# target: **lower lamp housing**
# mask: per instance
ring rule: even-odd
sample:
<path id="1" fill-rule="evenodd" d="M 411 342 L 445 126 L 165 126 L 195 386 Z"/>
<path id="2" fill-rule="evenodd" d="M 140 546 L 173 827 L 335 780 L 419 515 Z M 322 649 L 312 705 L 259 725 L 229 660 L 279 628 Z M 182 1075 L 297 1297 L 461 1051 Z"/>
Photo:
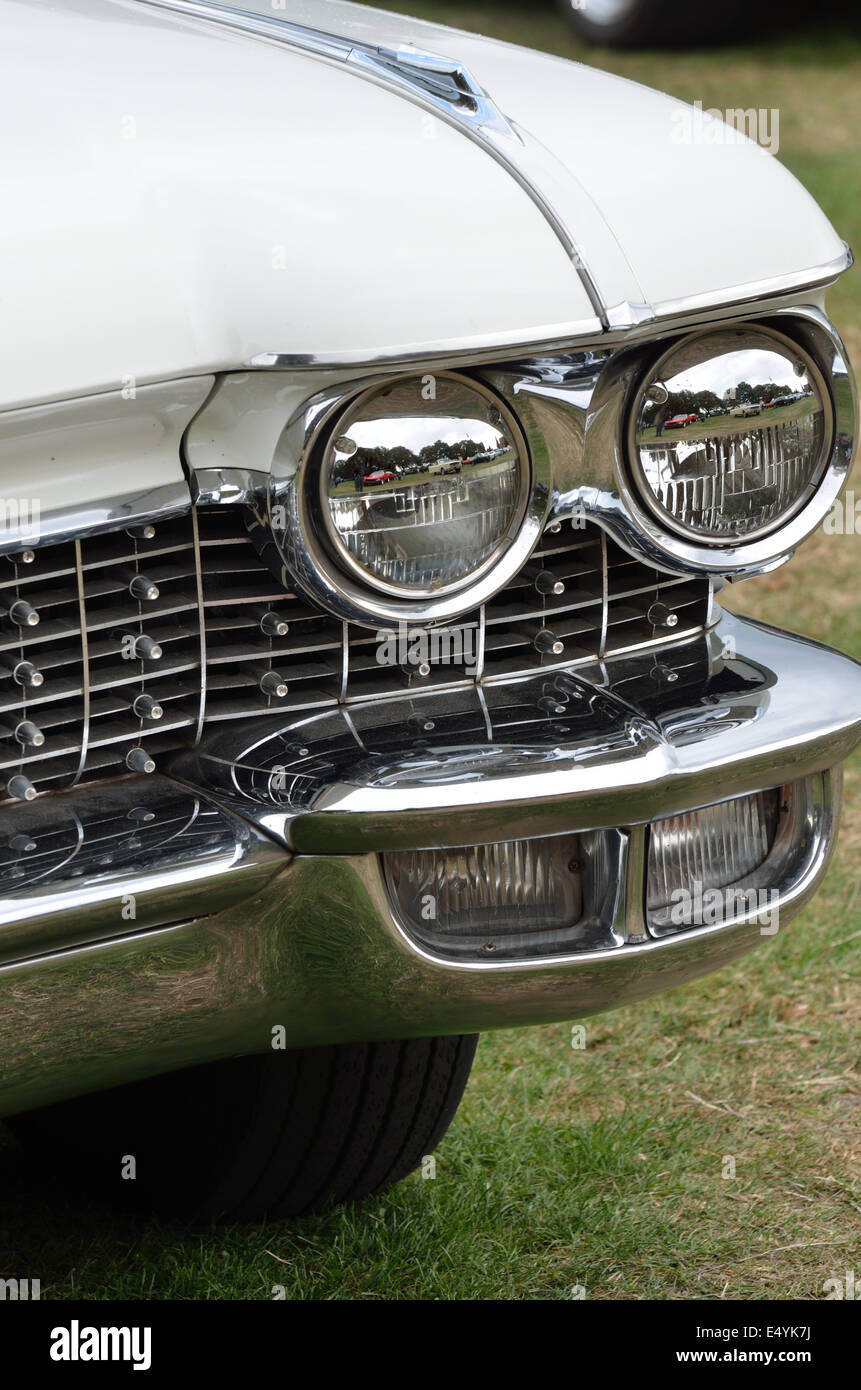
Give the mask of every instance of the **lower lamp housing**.
<path id="1" fill-rule="evenodd" d="M 621 943 L 613 930 L 622 861 L 618 832 L 598 832 L 516 840 L 445 850 L 387 852 L 381 856 L 390 899 L 406 932 L 419 945 L 436 954 L 461 961 L 497 959 L 529 959 L 611 947 Z"/>
<path id="2" fill-rule="evenodd" d="M 830 790 L 833 773 L 815 775 L 657 820 L 647 827 L 608 829 L 439 850 L 404 850 L 380 855 L 390 901 L 403 929 L 416 944 L 435 955 L 459 962 L 522 961 L 637 945 L 680 932 L 750 920 L 776 924 L 781 903 L 797 898 L 832 839 L 840 788 Z"/>
<path id="3" fill-rule="evenodd" d="M 792 783 L 728 800 L 654 822 L 650 827 L 647 866 L 647 919 L 650 935 L 663 936 L 694 927 L 724 925 L 745 918 L 762 918 L 776 923 L 781 899 L 795 891 L 822 837 L 823 817 L 831 812 L 822 773 Z"/>

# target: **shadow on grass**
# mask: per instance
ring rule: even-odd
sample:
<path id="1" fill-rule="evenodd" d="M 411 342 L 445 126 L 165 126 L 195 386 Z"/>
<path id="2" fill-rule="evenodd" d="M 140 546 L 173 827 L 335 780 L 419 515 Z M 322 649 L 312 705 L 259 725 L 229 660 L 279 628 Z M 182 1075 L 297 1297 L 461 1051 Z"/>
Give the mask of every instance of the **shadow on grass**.
<path id="1" fill-rule="evenodd" d="M 30 1155 L 4 1127 L 0 1128 L 0 1277 L 40 1279 L 42 1297 L 84 1295 L 92 1282 L 110 1282 L 113 1270 L 130 1269 L 141 1260 L 142 1219 L 121 1209 L 117 1202 L 64 1186 Z M 162 1228 L 162 1238 L 197 1245 L 196 1237 L 177 1225 Z M 141 1296 L 159 1296 L 155 1293 L 147 1295 L 142 1285 Z"/>

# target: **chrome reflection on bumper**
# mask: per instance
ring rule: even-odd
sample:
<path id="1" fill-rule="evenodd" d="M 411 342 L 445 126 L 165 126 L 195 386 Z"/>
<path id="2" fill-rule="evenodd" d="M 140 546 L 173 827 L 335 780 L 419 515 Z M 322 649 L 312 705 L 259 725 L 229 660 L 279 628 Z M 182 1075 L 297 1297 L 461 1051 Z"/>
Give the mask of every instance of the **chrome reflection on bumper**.
<path id="1" fill-rule="evenodd" d="M 762 942 L 775 941 L 754 920 L 701 928 L 550 961 L 454 963 L 437 959 L 410 940 L 392 914 L 378 855 L 295 858 L 284 874 L 240 903 L 207 919 L 82 946 L 0 969 L 0 1054 L 4 1058 L 0 1113 L 10 1114 L 81 1093 L 228 1056 L 269 1050 L 274 1027 L 283 1026 L 289 1047 L 474 1031 L 579 1018 L 645 998 L 725 965 Z M 780 930 L 818 886 L 835 841 L 824 836 L 792 901 L 781 906 Z M 625 920 L 625 891 L 620 894 L 621 920 Z M 635 906 L 642 918 L 642 894 Z"/>
<path id="2" fill-rule="evenodd" d="M 781 884 L 780 929 L 818 887 L 834 846 L 839 808 L 839 765 L 861 737 L 861 666 L 823 647 L 724 615 L 714 633 L 659 653 L 595 665 L 592 681 L 567 675 L 551 710 L 536 677 L 410 700 L 382 702 L 317 716 L 289 729 L 292 746 L 309 750 L 298 767 L 279 763 L 287 740 L 261 728 L 242 759 L 222 740 L 176 766 L 177 775 L 201 777 L 199 789 L 157 777 L 82 787 L 16 810 L 0 869 L 6 880 L 0 920 L 0 1114 L 225 1056 L 268 1050 L 273 1026 L 283 1025 L 290 1046 L 488 1029 L 579 1017 L 637 1000 L 721 966 L 769 937 L 754 917 L 649 936 L 644 919 L 645 825 L 658 817 L 806 777 L 821 790 L 809 798 L 804 852 L 792 857 L 792 879 Z M 603 828 L 614 831 L 607 876 L 610 931 L 595 946 L 551 958 L 444 961 L 409 936 L 393 912 L 378 850 L 436 847 Z M 392 710 L 401 720 L 419 707 L 425 744 L 410 727 L 394 741 Z M 18 861 L 41 854 L 43 871 L 33 877 Z"/>
<path id="3" fill-rule="evenodd" d="M 284 866 L 288 858 L 263 834 L 233 814 L 159 776 L 122 778 L 107 784 L 92 784 L 27 805 L 0 807 L 0 965 L 76 946 L 215 913 L 246 900 Z"/>

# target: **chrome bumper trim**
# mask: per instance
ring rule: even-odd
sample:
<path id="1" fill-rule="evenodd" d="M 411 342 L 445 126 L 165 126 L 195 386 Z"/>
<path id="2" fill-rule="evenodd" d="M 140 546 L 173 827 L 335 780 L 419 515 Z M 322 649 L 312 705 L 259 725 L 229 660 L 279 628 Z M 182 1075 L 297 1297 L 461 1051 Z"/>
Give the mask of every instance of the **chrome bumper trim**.
<path id="1" fill-rule="evenodd" d="M 668 936 L 552 960 L 475 963 L 441 961 L 416 946 L 394 919 L 377 855 L 295 858 L 278 880 L 249 891 L 243 901 L 207 919 L 82 946 L 0 968 L 0 1055 L 3 1059 L 0 1113 L 10 1114 L 70 1096 L 225 1057 L 269 1050 L 274 1027 L 284 1026 L 289 1047 L 463 1032 L 573 1019 L 634 1002 L 725 965 L 758 944 L 778 940 L 784 926 L 818 887 L 834 847 L 837 801 L 824 817 L 803 874 L 780 904 L 780 932 L 775 938 L 751 920 L 691 929 Z"/>
<path id="2" fill-rule="evenodd" d="M 219 911 L 244 901 L 289 862 L 286 854 L 248 822 L 159 776 L 130 777 L 62 792 L 27 805 L 0 807 L 0 965 L 102 939 L 109 939 Z"/>
<path id="3" fill-rule="evenodd" d="M 285 730 L 265 720 L 239 743 L 234 732 L 219 735 L 174 763 L 173 774 L 248 818 L 300 854 L 326 854 L 441 847 L 636 824 L 799 778 L 842 762 L 861 738 L 861 664 L 828 648 L 725 613 L 712 631 L 659 652 L 633 653 L 569 673 L 549 673 L 465 692 L 418 696 L 351 707 L 349 722 L 337 708 Z M 548 698 L 561 704 L 558 715 L 541 708 Z M 416 732 L 430 721 L 433 732 Z"/>

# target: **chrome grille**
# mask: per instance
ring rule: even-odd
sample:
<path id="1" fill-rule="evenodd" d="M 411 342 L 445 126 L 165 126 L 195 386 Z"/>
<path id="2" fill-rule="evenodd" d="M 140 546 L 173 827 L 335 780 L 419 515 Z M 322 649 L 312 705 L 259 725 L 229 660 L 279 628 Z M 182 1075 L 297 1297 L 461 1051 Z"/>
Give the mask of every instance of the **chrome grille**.
<path id="1" fill-rule="evenodd" d="M 238 507 L 212 507 L 155 525 L 154 535 L 118 531 L 0 559 L 0 663 L 0 777 L 7 797 L 40 792 L 126 769 L 143 770 L 163 754 L 199 741 L 206 725 L 279 713 L 303 712 L 439 686 L 462 686 L 532 671 L 565 667 L 697 631 L 707 622 L 711 588 L 707 579 L 685 580 L 662 573 L 629 556 L 594 526 L 554 521 L 525 570 L 484 608 L 435 633 L 427 668 L 396 659 L 383 662 L 378 632 L 336 620 L 296 593 L 282 589 L 258 557 Z M 13 621 L 8 611 L 22 601 L 40 616 L 35 627 Z M 42 677 L 41 684 L 20 684 L 12 670 L 25 661 Z M 283 678 L 286 694 L 267 693 L 259 683 L 273 673 Z M 44 742 L 19 743 L 22 725 L 33 725 Z M 551 638 L 562 651 L 537 649 Z"/>

